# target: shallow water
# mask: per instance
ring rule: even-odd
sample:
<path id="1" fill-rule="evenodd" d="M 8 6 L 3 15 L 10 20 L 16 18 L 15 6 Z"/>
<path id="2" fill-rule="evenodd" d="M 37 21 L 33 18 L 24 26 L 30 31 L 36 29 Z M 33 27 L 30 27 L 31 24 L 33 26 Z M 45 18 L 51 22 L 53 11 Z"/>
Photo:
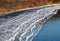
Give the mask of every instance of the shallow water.
<path id="1" fill-rule="evenodd" d="M 41 30 L 41 32 L 40 30 L 36 37 L 34 37 L 33 41 L 60 41 L 60 17 L 58 18 L 49 19 L 47 22 L 46 20 L 46 22 Z"/>

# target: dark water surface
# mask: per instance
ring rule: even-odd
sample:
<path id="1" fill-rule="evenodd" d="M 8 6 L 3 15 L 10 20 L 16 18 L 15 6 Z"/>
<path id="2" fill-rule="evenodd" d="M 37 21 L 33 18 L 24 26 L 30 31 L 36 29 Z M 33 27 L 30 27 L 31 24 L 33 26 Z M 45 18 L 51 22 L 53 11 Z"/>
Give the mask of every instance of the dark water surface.
<path id="1" fill-rule="evenodd" d="M 51 19 L 50 19 L 47 21 L 46 22 L 41 30 L 36 37 L 34 37 L 33 41 L 60 41 L 60 18 L 58 14 L 58 16 L 56 15 L 58 17 L 55 17 Z"/>

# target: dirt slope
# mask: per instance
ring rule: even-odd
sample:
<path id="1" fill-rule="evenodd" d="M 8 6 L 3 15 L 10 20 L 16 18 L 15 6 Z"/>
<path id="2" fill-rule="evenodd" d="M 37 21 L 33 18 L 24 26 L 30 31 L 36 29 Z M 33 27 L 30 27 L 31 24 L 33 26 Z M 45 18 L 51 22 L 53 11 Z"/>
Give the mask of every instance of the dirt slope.
<path id="1" fill-rule="evenodd" d="M 59 3 L 60 1 L 60 0 L 0 0 L 0 12 L 2 12 L 14 10 L 25 8 L 30 7 L 38 6 L 48 4 Z"/>

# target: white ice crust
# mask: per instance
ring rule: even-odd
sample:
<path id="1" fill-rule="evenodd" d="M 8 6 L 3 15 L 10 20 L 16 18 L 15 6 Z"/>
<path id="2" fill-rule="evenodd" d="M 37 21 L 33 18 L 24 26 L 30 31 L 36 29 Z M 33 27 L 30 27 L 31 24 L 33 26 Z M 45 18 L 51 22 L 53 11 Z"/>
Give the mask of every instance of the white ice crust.
<path id="1" fill-rule="evenodd" d="M 23 10 L 18 13 L 20 14 L 15 16 L 9 16 L 8 14 L 7 18 L 5 17 L 0 17 L 0 41 L 32 41 L 32 40 L 37 34 L 41 29 L 46 20 L 50 18 L 51 16 L 56 15 L 56 14 L 58 10 L 59 8 L 60 10 L 60 4 L 52 4 L 54 5 L 49 5 L 37 7 L 35 8 L 31 8 L 24 10 L 24 13 Z M 18 12 L 20 10 L 16 11 L 17 12 Z M 13 11 L 12 13 L 14 13 Z M 17 14 L 19 14 L 17 13 L 15 13 Z M 21 12 L 22 12 L 22 13 L 21 14 Z"/>

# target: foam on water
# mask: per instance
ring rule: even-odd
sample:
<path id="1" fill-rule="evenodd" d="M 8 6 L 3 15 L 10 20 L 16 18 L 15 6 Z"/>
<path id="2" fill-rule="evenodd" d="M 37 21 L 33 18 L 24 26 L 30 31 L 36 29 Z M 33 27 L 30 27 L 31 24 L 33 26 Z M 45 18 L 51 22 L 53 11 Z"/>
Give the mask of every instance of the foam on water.
<path id="1" fill-rule="evenodd" d="M 56 14 L 58 10 L 59 8 L 60 10 L 60 5 L 54 5 L 52 6 L 48 7 L 50 6 L 45 6 L 45 8 L 40 7 L 42 8 L 40 8 L 28 10 L 25 12 L 24 11 L 21 15 L 21 12 L 19 12 L 20 14 L 16 16 L 11 17 L 11 16 L 6 17 L 8 18 L 2 17 L 0 19 L 0 40 L 3 41 L 32 41 L 32 40 L 37 34 L 41 29 L 43 24 L 44 24 L 44 22 L 52 16 Z"/>

